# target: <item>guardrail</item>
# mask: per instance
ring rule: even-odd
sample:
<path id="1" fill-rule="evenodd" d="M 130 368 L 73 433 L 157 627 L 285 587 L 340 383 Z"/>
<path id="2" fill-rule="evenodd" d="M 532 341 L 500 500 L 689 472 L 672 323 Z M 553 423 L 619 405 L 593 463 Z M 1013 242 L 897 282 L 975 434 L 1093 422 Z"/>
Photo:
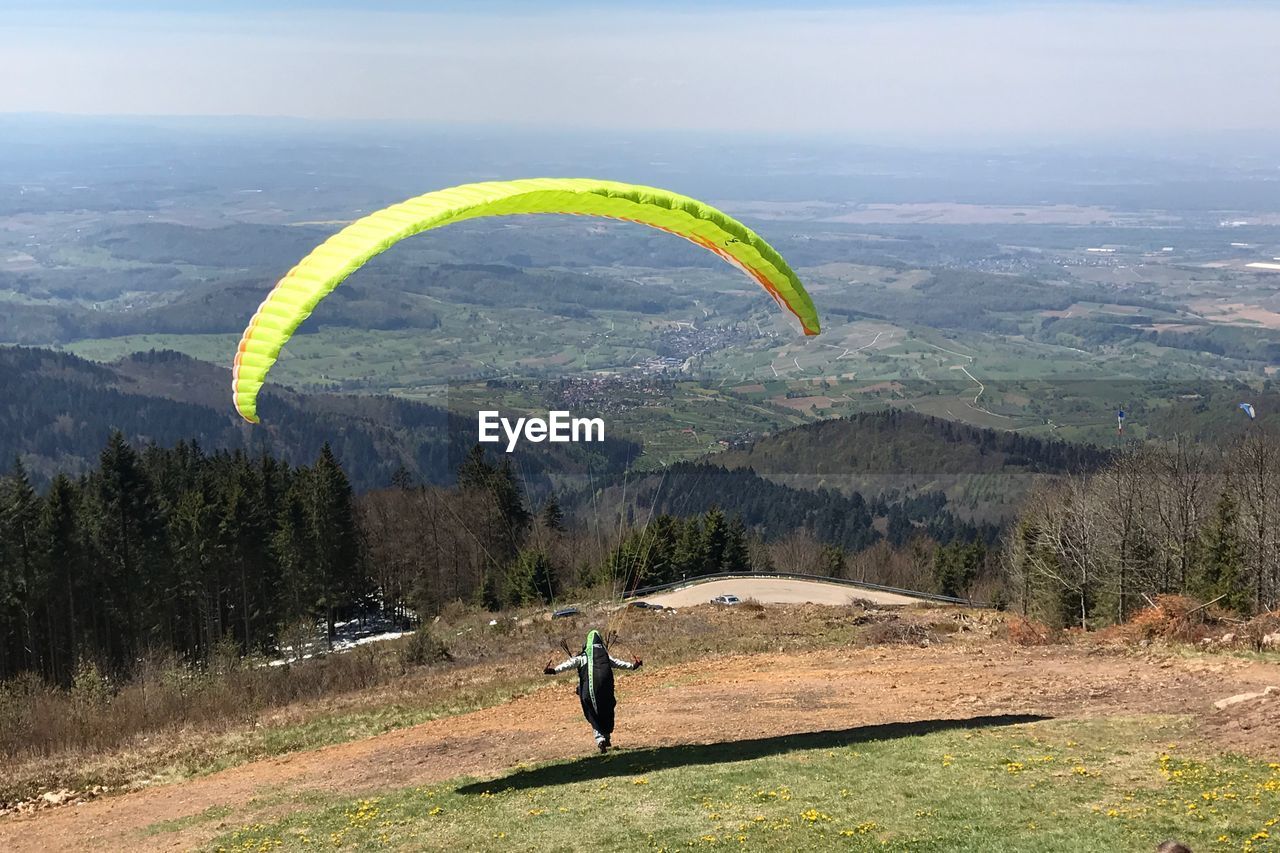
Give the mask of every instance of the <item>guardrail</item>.
<path id="1" fill-rule="evenodd" d="M 692 586 L 709 580 L 771 578 L 813 581 L 846 586 L 853 588 L 898 594 L 921 599 L 982 609 L 994 609 L 994 605 L 961 598 L 911 590 L 840 578 L 798 573 L 776 572 L 724 572 L 704 575 L 663 584 L 639 588 L 626 592 L 622 596 L 623 600 L 643 597 L 654 593 Z"/>

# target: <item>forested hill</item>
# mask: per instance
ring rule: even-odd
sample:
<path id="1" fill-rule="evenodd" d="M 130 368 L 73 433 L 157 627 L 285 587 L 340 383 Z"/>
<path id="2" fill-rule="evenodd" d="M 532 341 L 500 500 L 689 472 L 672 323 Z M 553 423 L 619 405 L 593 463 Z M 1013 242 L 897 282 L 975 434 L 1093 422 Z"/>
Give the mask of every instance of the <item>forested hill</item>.
<path id="1" fill-rule="evenodd" d="M 1048 476 L 1097 468 L 1107 459 L 1107 452 L 1096 447 L 1034 438 L 1014 432 L 984 429 L 902 410 L 890 409 L 812 423 L 768 436 L 747 447 L 731 450 L 713 457 L 716 465 L 747 468 L 770 480 L 804 488 L 831 488 L 846 493 L 874 494 L 936 490 L 946 492 L 953 508 L 961 508 L 977 517 L 992 518 L 1006 516 L 1036 480 Z"/>
<path id="2" fill-rule="evenodd" d="M 197 442 L 207 450 L 267 451 L 292 464 L 311 463 L 327 441 L 359 491 L 388 485 L 397 470 L 404 468 L 417 482 L 452 483 L 458 466 L 476 439 L 476 422 L 429 405 L 387 397 L 295 393 L 278 386 L 262 398 L 263 424 L 254 427 L 243 423 L 230 405 L 230 371 L 172 352 L 140 353 L 110 366 L 93 363 L 68 354 L 43 349 L 0 347 L 0 461 L 21 458 L 36 482 L 46 482 L 54 473 L 86 471 L 97 459 L 112 432 L 118 428 L 133 445 Z M 570 476 L 590 468 L 597 474 L 621 471 L 640 451 L 634 443 L 608 438 L 604 443 L 589 445 L 537 445 L 512 459 L 532 494 L 545 493 L 554 477 Z"/>
<path id="3" fill-rule="evenodd" d="M 598 494 L 590 507 L 581 507 L 585 514 L 622 512 L 629 527 L 660 516 L 690 517 L 718 509 L 770 543 L 805 530 L 821 543 L 838 547 L 849 553 L 857 553 L 883 538 L 896 547 L 904 547 L 914 537 L 922 533 L 939 544 L 976 541 L 995 542 L 999 527 L 985 523 L 973 524 L 958 518 L 948 508 L 946 495 L 937 491 L 904 496 L 863 498 L 857 491 L 846 495 L 831 489 L 801 489 L 773 483 L 746 469 L 728 469 L 712 463 L 679 462 L 660 473 L 651 473 L 608 488 Z"/>
<path id="4" fill-rule="evenodd" d="M 888 409 L 828 420 L 793 428 L 762 439 L 747 448 L 719 455 L 716 460 L 727 466 L 749 465 L 761 473 L 852 474 L 959 474 L 986 473 L 1012 466 L 1032 472 L 1059 473 L 1096 467 L 1105 461 L 1106 453 L 1093 446 L 1039 439 L 1014 432 L 986 429 L 897 409 Z"/>

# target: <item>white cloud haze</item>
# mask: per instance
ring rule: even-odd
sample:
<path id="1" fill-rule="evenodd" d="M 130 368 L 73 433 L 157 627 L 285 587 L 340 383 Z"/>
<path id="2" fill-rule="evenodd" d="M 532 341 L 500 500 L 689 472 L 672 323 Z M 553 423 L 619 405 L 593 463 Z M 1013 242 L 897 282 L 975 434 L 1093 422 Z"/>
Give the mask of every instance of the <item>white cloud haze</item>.
<path id="1" fill-rule="evenodd" d="M 883 6 L 805 11 L 719 6 L 699 12 L 585 6 L 533 13 L 350 12 L 327 9 L 285 12 L 0 12 L 0 112 L 42 111 L 99 114 L 259 115 L 530 124 L 561 127 L 687 129 L 876 135 L 1157 133 L 1244 128 L 1280 130 L 1280 4 L 1051 5 Z"/>

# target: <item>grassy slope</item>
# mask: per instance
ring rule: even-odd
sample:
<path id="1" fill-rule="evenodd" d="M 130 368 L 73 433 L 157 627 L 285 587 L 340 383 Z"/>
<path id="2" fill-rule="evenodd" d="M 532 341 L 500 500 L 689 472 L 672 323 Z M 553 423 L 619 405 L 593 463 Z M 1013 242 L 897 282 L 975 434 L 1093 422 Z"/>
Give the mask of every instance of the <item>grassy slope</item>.
<path id="1" fill-rule="evenodd" d="M 370 645 L 349 654 L 369 656 L 381 672 L 374 685 L 363 689 L 336 688 L 326 700 L 246 711 L 240 717 L 206 725 L 165 725 L 128 741 L 95 750 L 69 750 L 52 754 L 5 756 L 9 772 L 0 781 L 0 804 L 12 803 L 64 788 L 81 792 L 101 785 L 115 792 L 158 781 L 178 781 L 260 759 L 360 739 L 440 717 L 461 714 L 508 701 L 542 684 L 541 666 L 549 654 L 559 654 L 558 638 L 580 636 L 602 616 L 597 608 L 584 606 L 585 616 L 548 623 L 542 621 L 496 630 L 487 627 L 492 613 L 473 613 L 432 627 L 446 639 L 458 662 L 442 667 L 418 667 L 401 675 L 396 658 L 407 639 Z M 672 663 L 710 654 L 841 647 L 862 636 L 861 628 L 832 625 L 831 608 L 797 608 L 781 621 L 733 620 L 731 616 L 705 608 L 664 618 L 628 617 L 625 622 L 632 645 Z"/>
<path id="2" fill-rule="evenodd" d="M 514 699 L 539 684 L 531 666 L 526 673 L 500 672 L 474 686 L 459 689 L 454 678 L 433 679 L 422 674 L 402 679 L 399 685 L 343 694 L 339 687 L 331 699 L 248 713 L 243 718 L 202 725 L 169 727 L 135 738 L 122 745 L 96 750 L 70 750 L 48 755 L 11 758 L 8 772 L 0 783 L 0 803 L 14 803 L 36 797 L 40 792 L 61 790 L 86 791 L 99 787 L 114 793 L 145 785 L 175 782 L 258 760 L 365 738 L 447 716 L 462 714 Z"/>
<path id="3" fill-rule="evenodd" d="M 1227 756 L 1201 761 L 1187 744 L 1188 724 L 1180 717 L 1030 723 L 994 718 L 979 726 L 938 724 L 896 725 L 741 743 L 640 750 L 519 770 L 496 781 L 390 791 L 379 797 L 329 803 L 269 825 L 242 826 L 211 845 L 218 850 L 305 849 L 317 845 L 353 849 L 674 849 L 728 846 L 741 849 L 898 849 L 951 851 L 1150 850 L 1164 838 L 1177 837 L 1196 849 L 1269 850 L 1280 835 L 1280 765 Z"/>

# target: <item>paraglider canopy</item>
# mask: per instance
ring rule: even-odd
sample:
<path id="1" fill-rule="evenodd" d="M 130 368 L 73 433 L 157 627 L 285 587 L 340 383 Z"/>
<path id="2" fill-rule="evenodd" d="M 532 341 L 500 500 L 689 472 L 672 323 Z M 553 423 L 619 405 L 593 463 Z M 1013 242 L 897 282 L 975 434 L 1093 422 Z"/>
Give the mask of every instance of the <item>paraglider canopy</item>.
<path id="1" fill-rule="evenodd" d="M 235 356 L 232 385 L 235 408 L 246 421 L 257 423 L 257 395 L 285 343 L 321 300 L 364 263 L 401 240 L 435 227 L 486 216 L 550 213 L 605 217 L 648 225 L 689 240 L 733 264 L 756 280 L 779 304 L 795 316 L 808 336 L 819 333 L 819 319 L 811 300 L 795 273 L 772 246 L 749 228 L 715 208 L 691 198 L 660 189 L 610 181 L 577 178 L 553 179 L 547 178 L 469 184 L 421 195 L 359 219 L 321 244 L 280 280 L 260 306 L 245 330 Z"/>
<path id="2" fill-rule="evenodd" d="M 1239 408 L 1252 420 L 1257 416 L 1253 406 L 1247 402 L 1243 402 L 1239 404 Z"/>

